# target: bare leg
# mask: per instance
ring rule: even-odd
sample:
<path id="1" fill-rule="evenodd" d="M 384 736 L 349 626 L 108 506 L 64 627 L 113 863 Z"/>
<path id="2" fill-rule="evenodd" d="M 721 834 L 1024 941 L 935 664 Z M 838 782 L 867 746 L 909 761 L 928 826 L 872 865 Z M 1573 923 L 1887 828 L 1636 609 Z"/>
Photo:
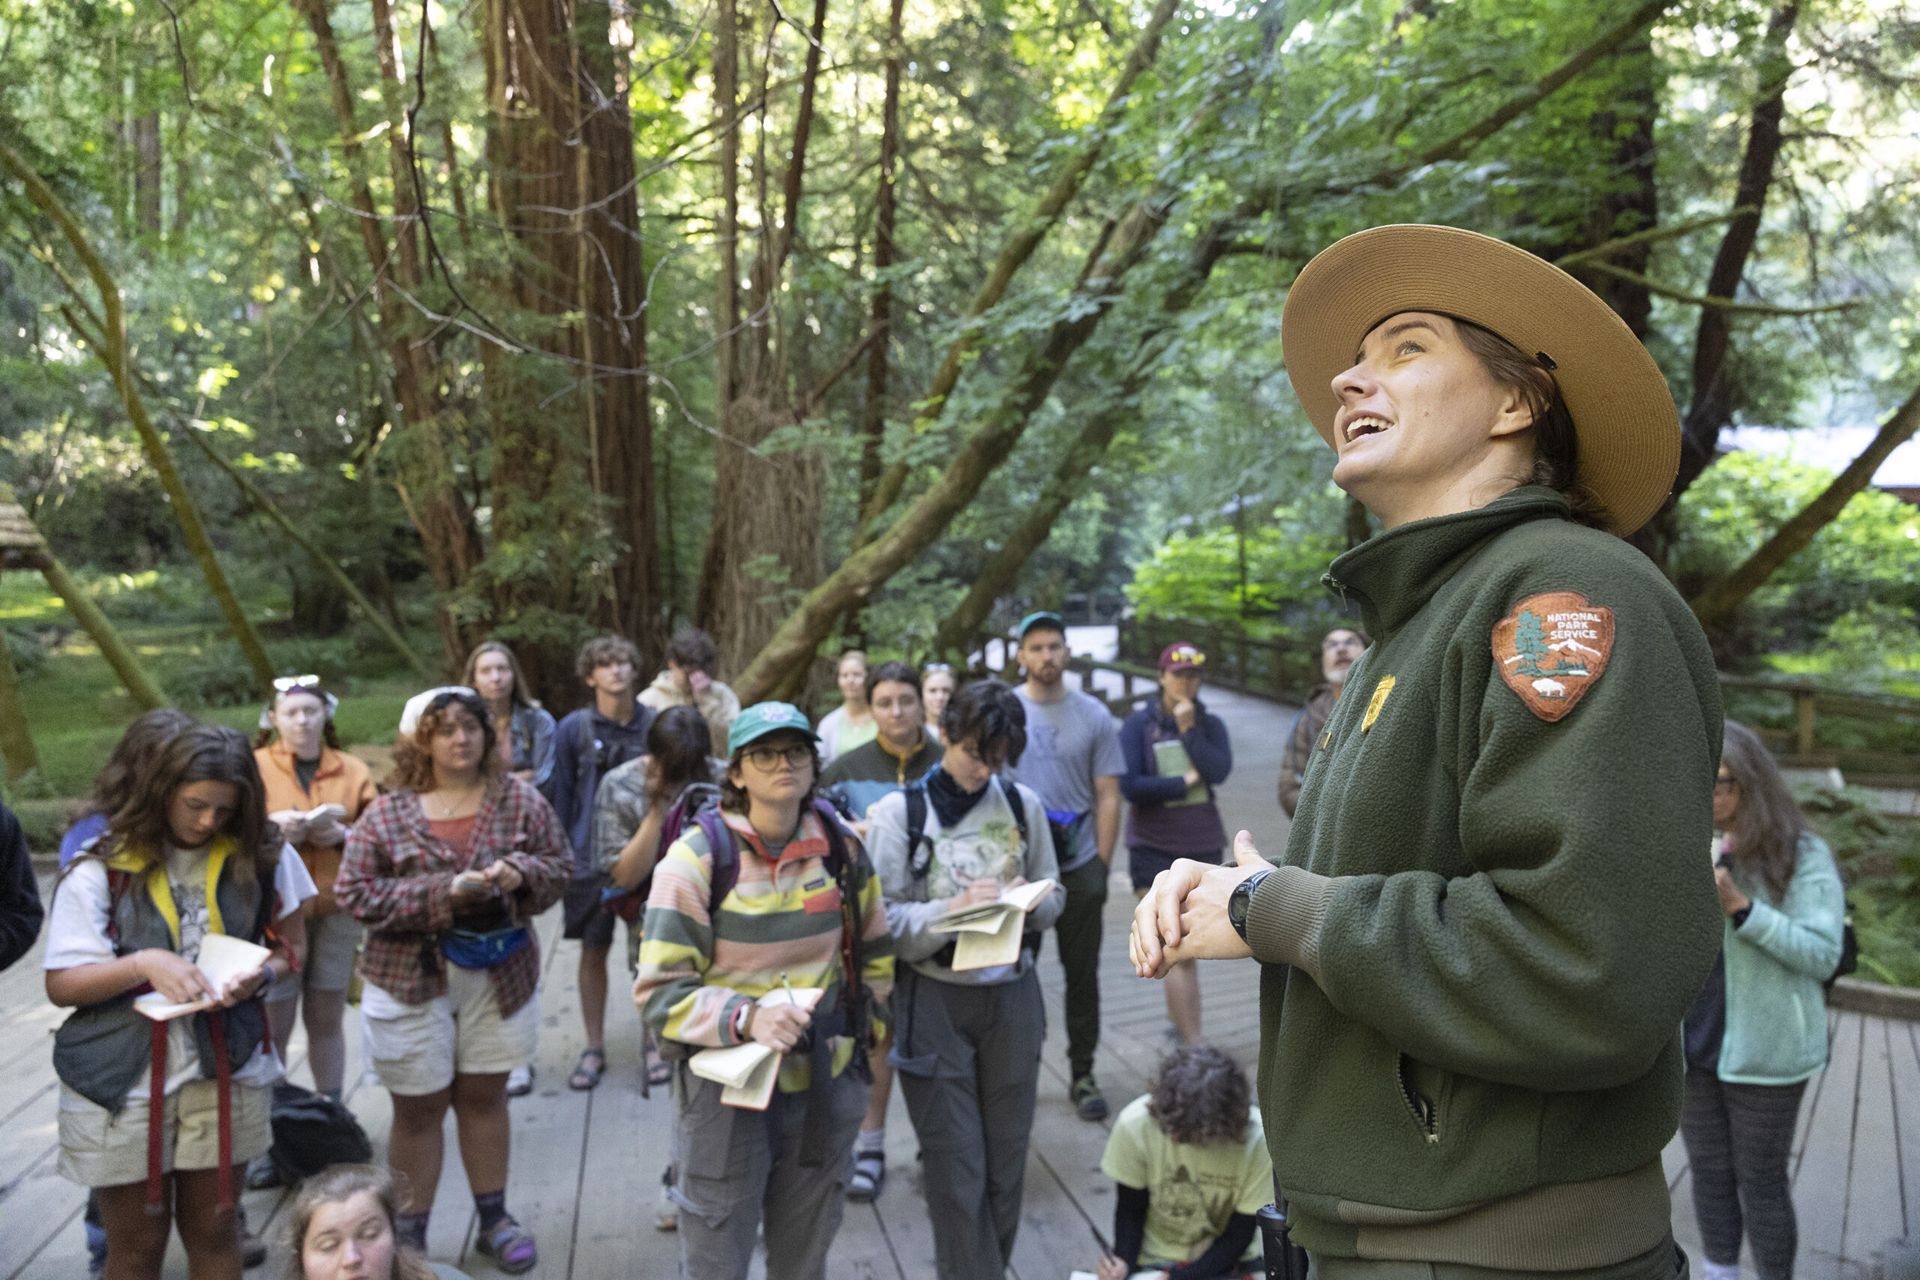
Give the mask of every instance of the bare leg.
<path id="1" fill-rule="evenodd" d="M 289 1059 L 289 1045 L 301 996 L 297 993 L 288 999 L 267 1001 L 266 1008 L 275 1048 L 283 1063 Z"/>
<path id="2" fill-rule="evenodd" d="M 1201 996 L 1197 970 L 1192 960 L 1175 964 L 1163 979 L 1165 1000 L 1169 1016 L 1182 1043 L 1186 1045 L 1195 1045 L 1201 1042 Z"/>
<path id="3" fill-rule="evenodd" d="M 309 1065 L 318 1091 L 338 1094 L 343 1087 L 346 1053 L 343 1023 L 347 993 L 309 990 L 305 992 L 304 1024 L 308 1039 Z"/>
<path id="4" fill-rule="evenodd" d="M 431 1210 L 437 1189 L 444 1152 L 443 1120 L 454 1091 L 450 1088 L 426 1095 L 407 1097 L 392 1095 L 394 1113 L 389 1138 L 389 1165 L 404 1181 L 404 1198 L 398 1209 L 403 1214 L 425 1213 Z"/>
<path id="5" fill-rule="evenodd" d="M 873 1078 L 864 1116 L 860 1128 L 863 1133 L 884 1129 L 889 1108 L 894 1072 L 888 1060 L 889 1041 L 882 1041 L 875 1044 L 868 1056 Z"/>
<path id="6" fill-rule="evenodd" d="M 176 1224 L 188 1257 L 189 1280 L 242 1280 L 243 1261 L 234 1209 L 219 1207 L 218 1170 L 193 1170 L 174 1173 Z M 244 1168 L 237 1166 L 232 1172 L 232 1185 L 237 1189 L 244 1185 Z"/>
<path id="7" fill-rule="evenodd" d="M 456 1074 L 452 1092 L 461 1157 L 472 1192 L 477 1195 L 504 1190 L 509 1162 L 510 1127 L 505 1089 L 506 1073 Z"/>
<path id="8" fill-rule="evenodd" d="M 578 982 L 582 1014 L 586 1035 L 586 1049 L 604 1051 L 604 1025 L 609 986 L 607 969 L 611 947 L 589 947 L 583 944 L 580 955 Z"/>
<path id="9" fill-rule="evenodd" d="M 168 1212 L 150 1216 L 145 1212 L 145 1183 L 135 1183 L 118 1186 L 97 1188 L 96 1194 L 108 1242 L 105 1280 L 160 1280 L 172 1218 Z M 165 1190 L 171 1195 L 173 1178 L 167 1177 Z"/>

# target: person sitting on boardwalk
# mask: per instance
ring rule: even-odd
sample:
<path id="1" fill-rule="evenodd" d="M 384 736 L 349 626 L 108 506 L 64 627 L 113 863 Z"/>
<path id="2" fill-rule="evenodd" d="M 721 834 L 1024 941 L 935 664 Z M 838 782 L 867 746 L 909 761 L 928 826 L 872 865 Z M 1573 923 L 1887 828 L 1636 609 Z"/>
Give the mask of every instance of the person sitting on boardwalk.
<path id="1" fill-rule="evenodd" d="M 1098 1261 L 1099 1280 L 1125 1280 L 1139 1269 L 1159 1273 L 1163 1280 L 1219 1280 L 1251 1276 L 1261 1255 L 1255 1216 L 1272 1198 L 1272 1171 L 1258 1109 L 1251 1107 L 1248 1079 L 1231 1057 L 1211 1046 L 1179 1046 L 1161 1060 L 1148 1091 L 1122 1109 L 1109 1136 L 1100 1169 L 1117 1184 L 1111 1255 Z"/>
<path id="2" fill-rule="evenodd" d="M 667 666 L 638 697 L 641 704 L 658 712 L 676 706 L 694 706 L 710 729 L 712 754 L 724 755 L 731 725 L 741 710 L 739 699 L 730 687 L 716 678 L 718 650 L 710 635 L 700 628 L 686 627 L 677 632 L 667 646 Z"/>
<path id="3" fill-rule="evenodd" d="M 399 1221 L 402 1242 L 423 1250 L 443 1156 L 443 1121 L 450 1104 L 456 1115 L 461 1154 L 480 1224 L 475 1248 L 510 1273 L 526 1272 L 538 1261 L 534 1237 L 508 1214 L 505 1201 L 510 1135 L 505 1089 L 507 1072 L 530 1059 L 537 1035 L 539 952 L 529 921 L 561 898 L 571 863 L 560 823 L 538 790 L 503 770 L 486 704 L 473 690 L 457 686 L 432 689 L 409 700 L 401 718 L 390 790 L 371 805 L 351 832 L 336 887 L 337 900 L 369 929 L 363 961 L 362 1011 L 368 1057 L 394 1103 L 389 1162 L 406 1179 L 407 1203 Z"/>
<path id="4" fill-rule="evenodd" d="M 274 697 L 264 710 L 255 752 L 270 816 L 302 858 L 318 890 L 306 914 L 307 952 L 299 978 L 275 987 L 267 1006 L 276 1046 L 285 1058 L 296 1014 L 303 1006 L 308 1058 L 316 1089 L 338 1100 L 342 1092 L 346 1055 L 343 1021 L 361 930 L 357 922 L 340 910 L 333 890 L 348 828 L 376 797 L 370 770 L 361 760 L 341 750 L 333 719 L 337 703 L 315 675 L 276 679 Z M 249 1171 L 249 1186 L 272 1185 L 271 1163 L 262 1161 Z M 326 803 L 341 808 L 341 815 L 309 824 L 304 814 Z"/>
<path id="5" fill-rule="evenodd" d="M 594 801 L 600 779 L 618 765 L 644 754 L 647 731 L 656 713 L 636 700 L 635 683 L 638 654 L 631 642 L 620 636 L 606 635 L 587 640 L 576 653 L 575 672 L 592 693 L 593 702 L 564 716 L 557 729 L 554 767 L 544 790 L 564 829 L 573 855 L 573 871 L 564 897 L 562 938 L 579 942 L 578 990 L 586 1043 L 568 1080 L 569 1088 L 589 1091 L 597 1086 L 606 1069 L 604 1025 L 609 978 L 606 974 L 617 921 L 601 900 L 605 881 L 595 867 L 591 828 Z"/>
<path id="6" fill-rule="evenodd" d="M 556 721 L 534 696 L 510 647 L 494 639 L 478 644 L 469 655 L 462 674 L 462 684 L 475 690 L 487 704 L 493 720 L 499 751 L 510 773 L 540 788 L 548 782 L 553 767 Z"/>
<path id="7" fill-rule="evenodd" d="M 395 1224 L 396 1194 L 392 1172 L 369 1164 L 336 1164 L 303 1181 L 292 1205 L 286 1280 L 467 1280 L 467 1276 L 448 1265 L 430 1262 L 418 1251 L 398 1241 Z"/>
<path id="8" fill-rule="evenodd" d="M 1226 725 L 1200 702 L 1199 693 L 1206 655 L 1189 642 L 1168 644 L 1159 657 L 1161 697 L 1129 714 L 1118 732 L 1126 768 L 1119 785 L 1129 804 L 1127 831 L 1130 875 L 1137 901 L 1151 886 L 1155 877 L 1182 856 L 1219 863 L 1226 845 L 1226 834 L 1213 791 L 1230 775 L 1233 759 Z M 1175 966 L 1166 976 L 1164 996 L 1169 1016 L 1180 1042 L 1195 1045 L 1201 1037 L 1201 1005 L 1198 975 L 1191 964 Z"/>
<path id="9" fill-rule="evenodd" d="M 827 766 L 822 778 L 823 788 L 843 801 L 856 832 L 866 835 L 870 811 L 879 800 L 924 777 L 939 762 L 941 748 L 927 731 L 921 702 L 919 673 L 906 662 L 890 661 L 871 669 L 866 680 L 866 696 L 879 730 L 875 740 L 842 755 Z M 856 1142 L 854 1169 L 847 1188 L 848 1197 L 857 1202 L 870 1202 L 877 1196 L 885 1176 L 885 1121 L 892 1093 L 893 1073 L 887 1058 L 891 1045 L 877 1040 L 871 1058 L 873 1081 L 866 1115 Z"/>
<path id="10" fill-rule="evenodd" d="M 54 1036 L 54 1065 L 59 1081 L 60 1174 L 96 1191 L 107 1238 L 106 1274 L 114 1280 L 159 1279 L 171 1228 L 177 1224 L 193 1278 L 239 1276 L 243 1260 L 235 1197 L 243 1164 L 269 1148 L 269 1088 L 284 1072 L 269 1036 L 261 997 L 297 971 L 305 941 L 301 907 L 315 890 L 302 862 L 267 819 L 258 774 L 245 736 L 227 727 L 197 726 L 183 730 L 153 753 L 99 840 L 64 871 L 53 894 L 44 962 L 47 996 L 56 1005 L 76 1009 Z M 266 963 L 214 989 L 198 965 L 203 947 L 216 934 L 269 947 Z M 163 1021 L 149 1020 L 133 1007 L 134 996 L 149 989 L 168 1003 L 209 1002 L 209 1008 Z"/>
<path id="11" fill-rule="evenodd" d="M 865 1057 L 893 982 L 893 953 L 878 881 L 858 840 L 816 796 L 818 740 L 800 710 L 772 701 L 747 708 L 732 724 L 722 809 L 699 814 L 654 869 L 633 996 L 656 1033 L 684 1050 L 757 1043 L 783 1055 L 765 1114 L 722 1102 L 722 1086 L 693 1073 L 682 1054 L 674 1073 L 675 1123 L 672 1149 L 682 1274 L 702 1280 L 743 1280 L 763 1228 L 768 1280 L 823 1280 L 829 1247 L 841 1221 L 853 1139 L 866 1104 Z M 810 1011 L 793 993 L 820 991 Z"/>
<path id="12" fill-rule="evenodd" d="M 1384 1280 L 1409 1274 L 1659 1280 L 1685 1276 L 1661 1157 L 1679 1122 L 1685 1058 L 1680 1026 L 1718 951 L 1723 927 L 1705 857 L 1722 718 L 1719 683 L 1707 639 L 1679 593 L 1627 538 L 1665 503 L 1680 456 L 1680 423 L 1659 367 L 1625 323 L 1580 282 L 1524 249 L 1453 227 L 1389 226 L 1356 233 L 1316 256 L 1288 291 L 1282 325 L 1287 373 L 1314 426 L 1336 452 L 1333 479 L 1383 521 L 1384 531 L 1335 559 L 1326 583 L 1357 604 L 1373 639 L 1314 747 L 1282 866 L 1262 858 L 1250 832 L 1236 837 L 1234 867 L 1178 861 L 1136 910 L 1131 949 L 1137 973 L 1159 977 L 1173 960 L 1254 956 L 1261 965 L 1260 1097 L 1291 1230 L 1321 1280 Z"/>
<path id="13" fill-rule="evenodd" d="M 1022 948 L 1013 964 L 955 971 L 953 935 L 930 928 L 944 912 L 996 899 L 1004 889 L 1060 876 L 1043 803 L 1033 788 L 995 778 L 996 771 L 1016 761 L 1026 746 L 1026 716 L 1020 700 L 999 680 L 970 682 L 954 696 L 942 721 L 942 764 L 915 786 L 882 799 L 872 813 L 870 840 L 901 965 L 894 1004 L 897 1029 L 892 1058 L 924 1156 L 924 1184 L 941 1280 L 1003 1280 L 1018 1229 L 1045 1019 L 1035 959 L 1040 939 L 1061 913 L 1065 896 L 1056 886 L 1026 916 Z"/>
<path id="14" fill-rule="evenodd" d="M 1290 818 L 1295 814 L 1308 760 L 1345 685 L 1347 674 L 1369 644 L 1366 636 L 1354 628 L 1342 626 L 1328 631 L 1320 643 L 1319 661 L 1324 683 L 1315 688 L 1289 727 L 1277 784 L 1279 803 Z"/>
<path id="15" fill-rule="evenodd" d="M 1797 1248 L 1797 1226 L 1789 1181 L 1788 1158 L 1806 1082 L 1826 1065 L 1829 1045 L 1823 983 L 1835 973 L 1842 953 L 1845 908 L 1843 886 L 1829 846 L 1810 830 L 1765 745 L 1748 726 L 1729 721 L 1714 796 L 1714 867 L 1719 901 L 1725 913 L 1723 948 L 1705 987 L 1686 1017 L 1687 1071 L 1681 1130 L 1689 1159 L 1695 1211 L 1703 1244 L 1703 1280 L 1738 1280 L 1743 1235 L 1762 1280 L 1791 1280 Z"/>

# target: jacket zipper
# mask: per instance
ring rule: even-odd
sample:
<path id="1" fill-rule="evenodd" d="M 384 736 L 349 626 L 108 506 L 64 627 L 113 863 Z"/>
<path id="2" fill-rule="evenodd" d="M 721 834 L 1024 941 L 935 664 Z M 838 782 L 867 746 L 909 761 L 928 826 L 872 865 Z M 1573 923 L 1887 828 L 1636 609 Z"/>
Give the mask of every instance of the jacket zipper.
<path id="1" fill-rule="evenodd" d="M 1407 1057 L 1403 1054 L 1398 1057 L 1396 1064 L 1396 1077 L 1403 1101 L 1411 1115 L 1422 1128 L 1429 1144 L 1437 1144 L 1439 1140 L 1437 1129 L 1437 1110 L 1436 1105 L 1413 1089 L 1407 1082 L 1406 1067 Z"/>

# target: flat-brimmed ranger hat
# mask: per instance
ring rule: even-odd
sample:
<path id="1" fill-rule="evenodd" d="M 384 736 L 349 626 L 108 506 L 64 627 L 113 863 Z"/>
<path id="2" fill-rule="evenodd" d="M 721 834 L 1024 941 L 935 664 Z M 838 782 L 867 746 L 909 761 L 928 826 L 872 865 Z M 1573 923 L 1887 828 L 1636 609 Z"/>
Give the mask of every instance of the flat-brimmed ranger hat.
<path id="1" fill-rule="evenodd" d="M 733 757 L 743 748 L 760 739 L 781 731 L 795 732 L 817 743 L 820 739 L 806 716 L 790 703 L 769 701 L 750 705 L 733 720 L 728 733 L 728 754 Z"/>
<path id="2" fill-rule="evenodd" d="M 1499 335 L 1549 370 L 1557 382 L 1575 428 L 1579 479 L 1608 512 L 1608 530 L 1624 538 L 1639 528 L 1662 504 L 1673 487 L 1680 451 L 1679 421 L 1671 393 L 1654 359 L 1615 311 L 1573 277 L 1530 252 L 1478 233 L 1447 226 L 1407 224 L 1372 228 L 1343 238 L 1310 260 L 1287 293 L 1282 324 L 1283 355 L 1291 384 L 1318 432 L 1332 445 L 1340 402 L 1330 383 L 1353 363 L 1363 337 L 1389 316 L 1415 310 L 1463 319 Z"/>

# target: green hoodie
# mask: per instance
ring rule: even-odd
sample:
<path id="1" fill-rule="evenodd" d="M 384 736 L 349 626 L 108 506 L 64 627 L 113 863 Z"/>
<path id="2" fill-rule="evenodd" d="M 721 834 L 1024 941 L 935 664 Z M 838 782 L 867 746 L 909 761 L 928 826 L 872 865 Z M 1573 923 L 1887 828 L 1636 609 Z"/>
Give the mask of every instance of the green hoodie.
<path id="1" fill-rule="evenodd" d="M 1473 511 L 1406 524 L 1336 559 L 1327 584 L 1360 607 L 1373 640 L 1311 754 L 1284 864 L 1257 888 L 1248 913 L 1248 938 L 1263 967 L 1260 1096 L 1274 1162 L 1302 1246 L 1334 1256 L 1415 1259 L 1531 1272 L 1607 1266 L 1659 1247 L 1671 1228 L 1660 1154 L 1677 1127 L 1682 1077 L 1681 1018 L 1704 982 L 1720 939 L 1720 917 L 1706 856 L 1723 718 L 1714 667 L 1702 633 L 1678 594 L 1638 551 L 1610 535 L 1575 525 L 1557 492 L 1525 486 Z"/>

